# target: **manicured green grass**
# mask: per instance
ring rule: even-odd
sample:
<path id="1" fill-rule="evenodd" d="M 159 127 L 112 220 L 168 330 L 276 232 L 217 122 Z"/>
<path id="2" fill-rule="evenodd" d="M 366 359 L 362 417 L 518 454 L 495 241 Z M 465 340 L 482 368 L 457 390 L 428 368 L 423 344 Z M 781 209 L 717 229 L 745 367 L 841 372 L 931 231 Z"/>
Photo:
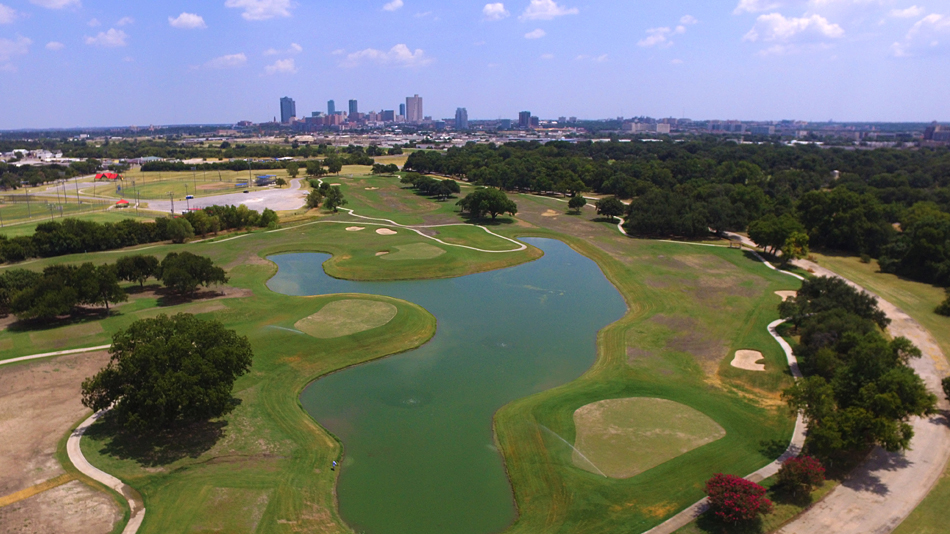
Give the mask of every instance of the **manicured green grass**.
<path id="1" fill-rule="evenodd" d="M 782 352 L 765 330 L 777 316 L 775 290 L 798 290 L 799 282 L 770 270 L 740 251 L 628 239 L 607 224 L 590 222 L 588 216 L 560 216 L 553 232 L 533 210 L 547 207 L 518 197 L 525 220 L 490 227 L 508 237 L 529 236 L 560 239 L 597 262 L 628 303 L 630 313 L 598 334 L 598 362 L 578 381 L 510 403 L 495 415 L 496 445 L 504 456 L 521 516 L 509 532 L 623 532 L 649 528 L 702 497 L 702 483 L 717 471 L 748 474 L 773 460 L 773 443 L 788 441 L 794 422 L 778 395 L 791 381 Z M 324 252 L 334 255 L 324 266 L 330 276 L 361 280 L 393 280 L 450 277 L 512 266 L 539 257 L 537 248 L 515 253 L 491 254 L 430 243 L 447 251 L 436 258 L 383 262 L 375 253 L 424 242 L 419 235 L 401 229 L 396 236 L 379 236 L 374 231 L 346 232 L 346 224 L 318 223 L 215 242 L 139 247 L 158 256 L 181 249 L 209 256 L 229 270 L 233 286 L 253 292 L 247 297 L 169 306 L 150 296 L 133 299 L 79 339 L 50 332 L 48 344 L 69 348 L 107 343 L 113 333 L 140 316 L 200 309 L 251 339 L 256 356 L 253 372 L 239 380 L 234 393 L 242 402 L 223 422 L 162 442 L 160 450 L 144 450 L 141 443 L 112 441 L 101 425 L 84 440 L 83 450 L 95 465 L 118 476 L 143 493 L 149 513 L 142 533 L 251 528 L 253 518 L 259 532 L 347 532 L 338 515 L 333 494 L 336 473 L 328 470 L 330 461 L 339 457 L 341 445 L 302 412 L 297 399 L 302 387 L 319 376 L 347 366 L 417 346 L 432 336 L 436 319 L 410 303 L 383 298 L 351 295 L 298 298 L 272 293 L 265 284 L 275 267 L 261 258 L 284 252 Z M 575 467 L 572 450 L 543 430 L 542 425 L 571 444 L 577 439 L 573 416 L 578 408 L 597 401 L 630 397 L 662 398 L 699 411 L 726 431 L 725 437 L 667 461 L 629 479 L 608 479 Z M 442 218 L 459 221 L 451 203 L 438 203 L 392 184 L 394 178 L 339 178 L 357 212 L 415 224 Z M 388 325 L 348 336 L 321 340 L 286 330 L 331 302 L 354 299 L 387 302 L 399 310 Z M 761 350 L 766 360 L 766 373 L 747 373 L 728 366 L 735 349 Z M 0 359 L 36 352 L 30 331 L 5 332 L 11 347 L 0 347 Z M 52 263 L 114 261 L 119 252 L 40 260 L 25 266 L 35 270 Z M 502 241 L 474 227 L 438 234 L 467 242 L 483 239 Z"/>
<path id="2" fill-rule="evenodd" d="M 425 260 L 435 258 L 445 253 L 445 250 L 436 246 L 426 243 L 416 243 L 407 245 L 395 247 L 395 251 L 380 257 L 383 261 L 388 261 Z"/>
<path id="3" fill-rule="evenodd" d="M 932 311 L 945 297 L 944 289 L 879 272 L 876 262 L 865 264 L 855 257 L 814 254 L 820 264 L 853 281 L 884 298 L 904 311 L 928 330 L 947 358 L 950 353 L 950 318 L 937 315 Z M 950 498 L 950 466 L 928 496 L 894 532 L 898 534 L 933 534 L 947 531 L 945 507 Z M 945 361 L 936 361 L 938 370 L 950 375 L 950 368 Z"/>
<path id="4" fill-rule="evenodd" d="M 59 200 L 54 197 L 32 197 L 29 203 L 22 201 L 14 203 L 4 203 L 0 200 L 0 216 L 3 220 L 4 228 L 0 228 L 0 234 L 10 235 L 10 230 L 19 226 L 29 226 L 52 220 L 59 220 L 63 217 L 71 217 L 86 213 L 103 210 L 114 204 L 112 202 L 84 201 L 78 205 L 75 198 L 69 198 L 67 203 L 63 203 L 61 196 Z M 25 221 L 31 221 L 24 225 L 16 224 Z M 15 224 L 10 229 L 5 226 Z"/>
<path id="5" fill-rule="evenodd" d="M 725 431 L 714 421 L 697 410 L 665 399 L 640 398 L 610 399 L 587 405 L 578 409 L 574 415 L 576 438 L 573 460 L 576 466 L 595 473 L 602 473 L 614 478 L 629 478 L 701 446 L 724 437 Z"/>
<path id="6" fill-rule="evenodd" d="M 114 223 L 127 219 L 134 219 L 142 221 L 154 220 L 155 217 L 162 215 L 142 210 L 137 214 L 133 208 L 126 210 L 121 210 L 99 211 L 88 213 L 69 213 L 67 218 L 73 218 L 88 221 L 103 223 L 109 222 Z M 21 223 L 0 228 L 0 235 L 4 235 L 9 238 L 32 235 L 35 231 L 37 225 L 50 220 L 48 217 L 44 219 L 35 216 L 31 222 Z M 55 221 L 61 221 L 60 217 L 56 217 Z"/>
<path id="7" fill-rule="evenodd" d="M 323 307 L 320 311 L 295 323 L 294 327 L 298 330 L 318 339 L 330 339 L 363 332 L 386 325 L 394 318 L 398 310 L 394 305 L 385 302 L 356 299 L 331 302 Z"/>

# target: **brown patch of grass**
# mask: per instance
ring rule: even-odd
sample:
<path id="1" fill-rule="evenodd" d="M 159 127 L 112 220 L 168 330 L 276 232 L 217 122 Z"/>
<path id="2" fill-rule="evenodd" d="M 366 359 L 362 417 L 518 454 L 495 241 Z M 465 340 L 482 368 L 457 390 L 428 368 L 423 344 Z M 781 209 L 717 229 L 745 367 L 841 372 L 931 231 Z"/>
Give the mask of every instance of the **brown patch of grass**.
<path id="1" fill-rule="evenodd" d="M 716 338 L 699 324 L 698 320 L 688 317 L 663 315 L 659 314 L 649 320 L 677 333 L 666 340 L 666 348 L 676 351 L 688 353 L 696 357 L 699 363 L 710 373 L 714 373 L 719 362 L 726 354 L 726 344 L 720 339 Z"/>

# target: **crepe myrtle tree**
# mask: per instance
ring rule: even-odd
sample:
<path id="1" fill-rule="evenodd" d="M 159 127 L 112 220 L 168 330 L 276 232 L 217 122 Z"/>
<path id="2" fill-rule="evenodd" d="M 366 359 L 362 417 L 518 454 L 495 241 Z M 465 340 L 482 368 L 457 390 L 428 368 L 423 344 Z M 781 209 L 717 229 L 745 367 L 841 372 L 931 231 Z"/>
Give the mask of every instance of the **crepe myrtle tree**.
<path id="1" fill-rule="evenodd" d="M 125 430 L 142 433 L 223 416 L 233 410 L 232 388 L 235 380 L 249 371 L 253 358 L 251 346 L 247 338 L 227 329 L 219 321 L 203 321 L 189 314 L 171 316 L 161 315 L 155 318 L 136 321 L 113 337 L 110 362 L 96 375 L 85 380 L 82 385 L 82 404 L 96 412 L 111 408 L 111 414 Z"/>
<path id="2" fill-rule="evenodd" d="M 705 491 L 709 499 L 710 511 L 723 522 L 732 524 L 752 521 L 760 515 L 769 514 L 773 508 L 772 502 L 765 497 L 767 490 L 758 484 L 734 475 L 716 474 L 706 482 Z"/>

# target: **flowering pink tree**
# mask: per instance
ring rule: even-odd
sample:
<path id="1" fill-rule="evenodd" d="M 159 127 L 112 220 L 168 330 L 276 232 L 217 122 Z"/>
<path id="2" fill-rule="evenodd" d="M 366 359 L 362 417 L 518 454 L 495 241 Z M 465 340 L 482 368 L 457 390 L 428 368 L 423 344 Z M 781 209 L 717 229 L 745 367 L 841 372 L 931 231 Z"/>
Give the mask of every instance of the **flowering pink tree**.
<path id="1" fill-rule="evenodd" d="M 778 479 L 780 484 L 795 494 L 810 493 L 814 488 L 822 483 L 825 479 L 825 469 L 822 465 L 816 458 L 809 456 L 799 456 L 801 457 L 790 458 L 784 461 L 778 473 Z"/>
<path id="2" fill-rule="evenodd" d="M 735 523 L 752 520 L 761 514 L 769 514 L 772 510 L 772 502 L 765 497 L 767 489 L 755 483 L 734 475 L 717 474 L 706 482 L 705 491 L 709 499 L 710 507 L 715 516 L 727 523 Z"/>

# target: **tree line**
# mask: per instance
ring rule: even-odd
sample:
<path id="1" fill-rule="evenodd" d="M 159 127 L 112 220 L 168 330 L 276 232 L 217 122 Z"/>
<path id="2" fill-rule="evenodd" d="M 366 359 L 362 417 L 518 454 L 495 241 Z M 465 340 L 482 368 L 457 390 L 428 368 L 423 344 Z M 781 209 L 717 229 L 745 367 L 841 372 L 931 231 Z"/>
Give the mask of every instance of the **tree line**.
<path id="1" fill-rule="evenodd" d="M 192 237 L 225 230 L 276 226 L 279 221 L 276 213 L 268 209 L 259 214 L 243 205 L 233 206 L 211 206 L 199 211 L 191 212 L 179 218 L 158 218 L 153 223 L 128 219 L 115 223 L 102 223 L 72 218 L 38 224 L 33 235 L 10 238 L 0 235 L 0 262 L 17 262 L 36 257 L 44 258 L 73 254 L 112 250 L 150 243 L 165 241 L 181 243 Z"/>
<path id="2" fill-rule="evenodd" d="M 150 278 L 155 278 L 170 290 L 184 297 L 193 296 L 199 287 L 227 283 L 228 279 L 223 269 L 214 265 L 212 259 L 187 252 L 169 254 L 160 262 L 156 257 L 139 255 L 122 257 L 114 264 L 51 265 L 45 268 L 41 273 L 22 269 L 14 269 L 0 273 L 0 315 L 14 314 L 21 320 L 47 321 L 76 313 L 81 306 L 104 306 L 108 312 L 110 305 L 128 301 L 128 295 L 121 285 L 121 281 L 143 284 Z"/>
<path id="3" fill-rule="evenodd" d="M 631 201 L 623 214 L 628 234 L 649 237 L 703 237 L 712 232 L 745 231 L 767 237 L 757 243 L 770 249 L 803 251 L 809 246 L 844 251 L 879 259 L 882 270 L 929 282 L 950 286 L 950 149 L 898 150 L 894 149 L 854 150 L 773 144 L 738 144 L 722 140 L 701 139 L 683 142 L 669 140 L 653 143 L 531 142 L 453 147 L 444 152 L 422 151 L 410 154 L 404 170 L 449 176 L 509 191 L 565 194 L 573 197 L 587 190 Z"/>

